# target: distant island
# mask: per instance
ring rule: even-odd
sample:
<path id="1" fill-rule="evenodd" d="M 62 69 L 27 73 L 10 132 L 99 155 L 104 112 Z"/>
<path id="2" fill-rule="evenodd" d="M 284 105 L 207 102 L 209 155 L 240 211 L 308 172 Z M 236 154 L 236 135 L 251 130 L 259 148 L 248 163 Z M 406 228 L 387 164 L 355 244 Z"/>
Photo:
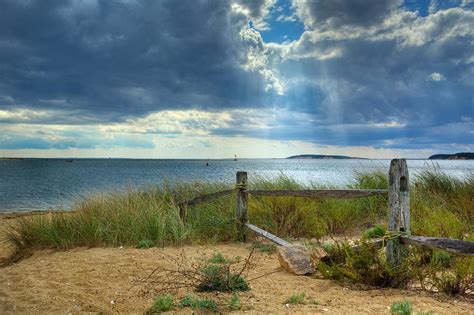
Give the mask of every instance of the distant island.
<path id="1" fill-rule="evenodd" d="M 462 152 L 464 153 L 446 154 L 439 154 L 430 156 L 429 159 L 438 160 L 474 160 L 474 153 L 472 152 Z"/>
<path id="2" fill-rule="evenodd" d="M 302 155 L 298 155 L 287 157 L 287 159 L 361 159 L 363 158 L 354 157 L 339 155 L 322 155 L 308 154 L 304 154 Z"/>

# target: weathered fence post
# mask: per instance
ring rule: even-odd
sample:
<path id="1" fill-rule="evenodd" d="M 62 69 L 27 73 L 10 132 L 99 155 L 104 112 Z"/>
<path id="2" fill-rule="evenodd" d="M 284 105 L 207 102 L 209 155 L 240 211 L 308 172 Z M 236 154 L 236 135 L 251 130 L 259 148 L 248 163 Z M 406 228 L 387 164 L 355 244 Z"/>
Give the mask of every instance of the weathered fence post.
<path id="1" fill-rule="evenodd" d="M 388 231 L 394 234 L 387 242 L 386 253 L 389 264 L 394 267 L 399 266 L 407 255 L 407 250 L 406 246 L 403 246 L 399 237 L 394 237 L 400 232 L 410 234 L 410 207 L 409 184 L 409 176 L 407 164 L 405 159 L 393 159 L 390 164 L 389 177 L 388 200 Z"/>
<path id="2" fill-rule="evenodd" d="M 186 220 L 187 212 L 187 206 L 184 204 L 178 204 L 179 214 L 180 217 L 183 222 L 187 221 Z"/>
<path id="3" fill-rule="evenodd" d="M 248 199 L 248 193 L 246 192 L 247 188 L 247 172 L 236 172 L 236 186 L 237 190 L 236 199 L 236 217 L 239 224 L 239 232 L 242 241 L 247 242 L 247 237 L 244 223 L 245 224 L 248 220 L 248 205 L 247 207 Z"/>

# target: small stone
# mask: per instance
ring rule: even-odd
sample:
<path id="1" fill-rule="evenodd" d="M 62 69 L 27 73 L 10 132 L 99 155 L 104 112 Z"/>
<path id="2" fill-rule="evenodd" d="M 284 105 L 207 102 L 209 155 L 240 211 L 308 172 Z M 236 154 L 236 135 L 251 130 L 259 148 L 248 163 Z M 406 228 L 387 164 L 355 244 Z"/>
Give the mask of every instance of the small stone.
<path id="1" fill-rule="evenodd" d="M 289 308 L 291 306 L 288 304 L 283 305 L 286 307 L 284 308 Z"/>
<path id="2" fill-rule="evenodd" d="M 315 272 L 315 271 L 309 250 L 303 246 L 297 245 L 291 246 L 278 246 L 278 258 L 281 266 L 286 270 L 291 273 L 298 275 L 302 275 L 311 274 Z"/>
<path id="3" fill-rule="evenodd" d="M 116 302 L 115 300 L 111 300 L 111 302 L 109 302 L 113 305 L 117 303 Z"/>

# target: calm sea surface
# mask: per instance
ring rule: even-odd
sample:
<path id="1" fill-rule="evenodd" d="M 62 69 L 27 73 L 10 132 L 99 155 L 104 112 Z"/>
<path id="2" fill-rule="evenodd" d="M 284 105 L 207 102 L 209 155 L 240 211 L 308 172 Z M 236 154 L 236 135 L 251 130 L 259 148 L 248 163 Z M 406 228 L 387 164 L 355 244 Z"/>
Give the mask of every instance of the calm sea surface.
<path id="1" fill-rule="evenodd" d="M 282 173 L 305 183 L 311 182 L 343 186 L 351 182 L 355 172 L 368 170 L 381 169 L 388 172 L 390 160 L 302 160 L 268 159 L 210 160 L 207 167 L 204 160 L 133 160 L 81 159 L 72 161 L 56 159 L 28 159 L 24 160 L 0 160 L 0 212 L 57 209 L 70 209 L 74 202 L 89 195 L 111 190 L 154 185 L 164 182 L 205 180 L 232 183 L 235 177 L 235 172 L 240 170 L 249 172 L 249 182 L 256 176 L 275 177 Z M 435 161 L 441 170 L 460 178 L 474 171 L 474 161 L 443 161 Z M 426 160 L 408 160 L 410 174 L 414 176 L 423 169 L 435 166 L 434 162 Z"/>

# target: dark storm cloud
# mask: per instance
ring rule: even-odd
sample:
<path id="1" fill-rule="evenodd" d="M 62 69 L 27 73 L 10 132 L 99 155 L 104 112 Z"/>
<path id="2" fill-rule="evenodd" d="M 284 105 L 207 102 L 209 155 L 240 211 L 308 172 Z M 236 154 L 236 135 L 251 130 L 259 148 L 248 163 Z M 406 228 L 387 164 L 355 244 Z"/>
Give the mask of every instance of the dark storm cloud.
<path id="1" fill-rule="evenodd" d="M 254 1 L 247 0 L 149 1 L 63 1 L 5 0 L 0 2 L 0 124 L 62 124 L 71 125 L 128 123 L 152 113 L 167 110 L 195 108 L 210 112 L 258 108 L 264 115 L 256 121 L 256 113 L 233 115 L 230 121 L 213 128 L 208 120 L 191 122 L 196 130 L 219 136 L 244 136 L 270 139 L 301 140 L 330 145 L 366 145 L 396 148 L 430 148 L 445 144 L 473 145 L 474 97 L 474 14 L 472 6 L 441 9 L 424 17 L 406 10 L 401 0 L 370 0 L 294 1 L 293 6 L 306 31 L 297 41 L 280 45 L 265 43 L 257 30 L 246 28 L 249 19 L 263 27 L 269 27 L 268 11 L 276 3 L 270 0 Z M 63 135 L 66 139 L 34 135 L 26 137 L 12 132 L 0 139 L 4 149 L 34 146 L 94 148 L 94 135 Z M 164 134 L 160 121 L 139 132 Z M 118 142 L 133 148 L 135 137 Z M 152 147 L 152 142 L 136 140 L 137 146 Z M 271 110 L 284 112 L 271 119 Z M 231 10 L 235 2 L 245 10 Z M 107 143 L 97 135 L 97 146 Z M 30 110 L 23 113 L 8 112 L 15 109 Z"/>
<path id="2" fill-rule="evenodd" d="M 401 4 L 401 0 L 333 0 L 329 1 L 325 0 L 316 0 L 304 1 L 295 1 L 301 4 L 296 6 L 300 8 L 300 13 L 304 18 L 305 25 L 309 28 L 336 28 L 346 26 L 366 27 L 381 23 L 397 9 Z"/>
<path id="3" fill-rule="evenodd" d="M 474 11 L 458 8 L 438 12 L 425 18 L 403 11 L 398 1 L 376 1 L 381 12 L 371 11 L 376 5 L 361 13 L 365 3 L 367 7 L 375 2 L 340 1 L 322 2 L 318 1 L 302 2 L 296 1 L 302 19 L 316 31 L 308 30 L 292 47 L 280 63 L 279 74 L 298 83 L 294 86 L 290 84 L 286 88 L 298 93 L 298 103 L 286 102 L 288 108 L 299 108 L 313 115 L 317 126 L 314 135 L 307 137 L 330 139 L 335 143 L 342 141 L 349 144 L 377 143 L 377 137 L 381 140 L 397 140 L 426 147 L 430 143 L 459 143 L 472 144 L 472 124 L 459 124 L 457 129 L 448 127 L 474 117 L 474 68 L 473 47 Z M 349 125 L 399 123 L 406 127 L 356 131 Z M 346 134 L 336 138 L 318 127 L 338 125 L 343 124 Z M 372 28 L 367 28 L 366 14 L 374 15 Z M 445 128 L 442 135 L 435 132 L 440 127 Z M 300 80 L 305 81 L 306 89 L 301 88 Z M 379 136 L 373 137 L 369 132 L 377 132 Z M 329 22 L 333 27 L 325 29 Z M 335 52 L 331 57 L 327 52 Z M 426 141 L 431 135 L 432 141 Z"/>
<path id="4" fill-rule="evenodd" d="M 243 69 L 242 64 L 246 63 L 246 51 L 240 39 L 239 30 L 248 21 L 244 16 L 231 14 L 229 1 L 27 1 L 7 0 L 0 3 L 0 96 L 9 98 L 11 102 L 0 102 L 0 108 L 17 107 L 74 109 L 99 116 L 103 120 L 113 121 L 158 110 L 180 108 L 199 107 L 208 109 L 240 106 L 244 103 L 255 103 L 264 91 L 261 75 Z"/>

